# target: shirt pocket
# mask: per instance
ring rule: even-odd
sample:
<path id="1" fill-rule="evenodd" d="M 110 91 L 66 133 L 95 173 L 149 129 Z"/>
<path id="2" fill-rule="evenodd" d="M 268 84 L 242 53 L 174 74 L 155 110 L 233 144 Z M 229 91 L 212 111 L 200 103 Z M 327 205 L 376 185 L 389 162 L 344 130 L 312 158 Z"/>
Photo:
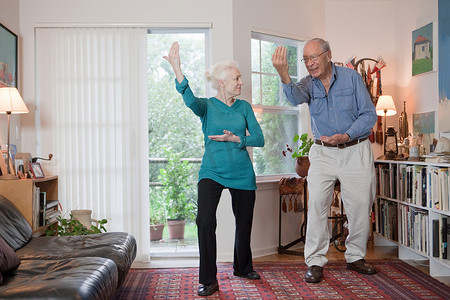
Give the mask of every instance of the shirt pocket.
<path id="1" fill-rule="evenodd" d="M 355 109 L 354 92 L 353 88 L 347 88 L 345 89 L 340 89 L 336 91 L 335 92 L 336 105 L 338 110 L 341 111 L 347 111 Z"/>
<path id="2" fill-rule="evenodd" d="M 325 93 L 315 93 L 313 98 L 312 98 L 309 106 L 310 114 L 313 115 L 319 115 L 325 112 L 327 107 L 327 97 Z"/>

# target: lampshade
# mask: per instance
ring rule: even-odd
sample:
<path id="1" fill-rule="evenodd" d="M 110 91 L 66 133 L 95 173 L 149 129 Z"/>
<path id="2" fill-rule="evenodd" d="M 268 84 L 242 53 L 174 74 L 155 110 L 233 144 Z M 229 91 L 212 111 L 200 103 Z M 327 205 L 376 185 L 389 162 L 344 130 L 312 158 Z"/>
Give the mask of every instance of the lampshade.
<path id="1" fill-rule="evenodd" d="M 10 160 L 10 120 L 11 114 L 23 114 L 29 112 L 23 100 L 18 91 L 15 87 L 0 87 L 0 114 L 7 114 L 8 126 L 7 149 L 6 172 L 2 171 L 2 175 L 0 175 L 0 180 L 14 180 L 19 178 L 13 174 L 15 173 L 12 169 L 13 164 Z"/>
<path id="2" fill-rule="evenodd" d="M 0 90 L 0 114 L 21 114 L 28 113 L 29 111 L 17 89 L 14 87 L 2 87 Z"/>
<path id="3" fill-rule="evenodd" d="M 397 113 L 395 105 L 392 96 L 388 95 L 381 95 L 378 99 L 376 107 L 376 111 L 377 115 L 382 116 L 392 116 L 396 114 Z"/>

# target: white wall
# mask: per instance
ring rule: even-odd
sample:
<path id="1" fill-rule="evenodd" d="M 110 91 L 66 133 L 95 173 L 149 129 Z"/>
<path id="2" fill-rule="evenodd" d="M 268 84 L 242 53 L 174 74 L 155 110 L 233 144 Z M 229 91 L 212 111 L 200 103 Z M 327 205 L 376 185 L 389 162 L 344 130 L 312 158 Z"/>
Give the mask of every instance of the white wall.
<path id="1" fill-rule="evenodd" d="M 396 95 L 398 100 L 406 102 L 410 131 L 412 131 L 412 114 L 434 111 L 438 110 L 439 101 L 438 88 L 438 46 L 438 0 L 397 0 L 395 3 L 395 11 L 397 16 L 402 16 L 395 19 L 396 35 L 396 56 L 395 56 L 398 67 L 395 74 L 396 82 Z M 434 63 L 434 71 L 429 73 L 413 76 L 411 75 L 412 65 L 412 31 L 430 23 L 434 23 L 433 31 L 434 53 L 433 51 Z M 438 123 L 438 116 L 436 112 L 436 132 L 439 132 Z"/>
<path id="2" fill-rule="evenodd" d="M 19 51 L 18 57 L 20 57 L 20 45 L 22 41 L 19 35 L 19 2 L 12 0 L 0 0 L 0 23 L 18 36 Z M 20 127 L 20 115 L 12 115 L 10 119 L 11 132 L 10 137 L 10 143 L 15 145 L 20 148 L 21 144 Z M 7 137 L 7 116 L 2 114 L 0 117 L 0 145 L 2 149 L 6 149 Z M 20 77 L 19 78 L 17 89 L 21 92 L 21 87 L 22 83 Z M 18 74 L 22 73 L 21 72 L 21 62 L 18 58 Z M 26 99 L 23 100 L 26 102 Z"/>
<path id="3" fill-rule="evenodd" d="M 166 25 L 205 22 L 212 22 L 212 62 L 231 58 L 240 62 L 244 83 L 242 99 L 250 99 L 251 94 L 250 53 L 250 35 L 253 27 L 273 32 L 278 32 L 300 37 L 323 37 L 330 41 L 335 61 L 344 61 L 352 55 L 375 58 L 381 55 L 388 65 L 382 72 L 383 94 L 393 94 L 399 112 L 403 100 L 407 100 L 408 116 L 412 124 L 412 112 L 436 110 L 438 105 L 437 86 L 437 72 L 411 78 L 411 32 L 432 21 L 437 23 L 437 0 L 279 0 L 275 1 L 269 0 L 174 0 L 169 3 L 153 0 L 130 0 L 126 2 L 115 0 L 78 1 L 60 0 L 1 0 L 0 21 L 20 35 L 19 80 L 22 94 L 31 112 L 35 109 L 34 26 L 41 23 L 159 24 Z M 252 239 L 254 257 L 275 252 L 278 245 L 278 186 L 276 182 L 258 184 L 257 199 Z M 232 259 L 234 218 L 231 209 L 229 193 L 225 190 L 218 212 L 218 248 L 220 261 Z M 22 116 L 22 148 L 18 150 L 43 155 L 47 153 L 38 153 L 33 113 Z M 297 226 L 294 221 L 293 232 L 287 232 L 286 242 L 295 237 Z M 388 119 L 388 125 L 397 125 L 396 116 Z M 375 157 L 381 150 L 375 148 Z"/>
<path id="4" fill-rule="evenodd" d="M 326 35 L 333 52 L 333 60 L 339 62 L 345 63 L 352 55 L 356 56 L 356 60 L 364 58 L 369 58 L 376 59 L 380 56 L 384 59 L 387 65 L 381 72 L 382 93 L 392 95 L 397 102 L 400 103 L 395 95 L 395 72 L 396 68 L 395 59 L 395 38 L 394 21 L 395 17 L 394 10 L 394 6 L 395 2 L 390 0 L 384 1 L 338 1 L 328 0 L 326 3 Z M 383 149 L 381 145 L 377 143 L 373 143 L 374 154 L 375 158 L 379 156 L 383 153 Z M 387 118 L 387 126 L 394 126 L 394 118 Z"/>
<path id="5" fill-rule="evenodd" d="M 408 116 L 409 128 L 412 132 L 412 114 L 438 110 L 438 72 L 433 72 L 416 76 L 411 76 L 412 62 L 412 31 L 417 29 L 429 23 L 434 21 L 434 62 L 437 70 L 438 53 L 437 32 L 438 10 L 438 0 L 366 0 L 362 1 L 348 0 L 326 0 L 326 35 L 331 44 L 335 61 L 345 62 L 351 55 L 355 55 L 359 58 L 367 57 L 372 58 L 383 57 L 387 65 L 382 71 L 382 92 L 393 96 L 398 113 L 394 116 L 387 118 L 387 126 L 395 126 L 398 130 L 398 117 L 403 108 L 403 101 L 406 101 L 406 109 Z M 373 144 L 375 157 L 382 154 L 382 148 L 377 144 Z M 436 132 L 438 123 L 436 114 Z"/>

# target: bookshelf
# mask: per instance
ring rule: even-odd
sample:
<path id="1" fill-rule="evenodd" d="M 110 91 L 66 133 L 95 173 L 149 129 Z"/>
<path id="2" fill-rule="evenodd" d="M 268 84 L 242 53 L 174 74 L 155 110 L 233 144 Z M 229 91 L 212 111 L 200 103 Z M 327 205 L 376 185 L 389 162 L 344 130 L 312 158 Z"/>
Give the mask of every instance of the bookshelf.
<path id="1" fill-rule="evenodd" d="M 447 236 L 450 243 L 450 226 L 445 226 L 446 221 L 450 225 L 450 180 L 449 176 L 450 164 L 425 162 L 376 160 L 375 164 L 377 179 L 376 199 L 374 204 L 375 212 L 375 245 L 380 246 L 398 246 L 398 258 L 405 260 L 429 260 L 430 276 L 450 276 L 450 249 L 447 250 Z"/>
<path id="2" fill-rule="evenodd" d="M 24 216 L 29 223 L 33 230 L 33 236 L 37 236 L 44 235 L 48 225 L 56 222 L 56 215 L 59 214 L 58 185 L 58 176 L 48 176 L 44 178 L 12 180 L 6 180 L 0 181 L 0 193 L 14 204 Z"/>

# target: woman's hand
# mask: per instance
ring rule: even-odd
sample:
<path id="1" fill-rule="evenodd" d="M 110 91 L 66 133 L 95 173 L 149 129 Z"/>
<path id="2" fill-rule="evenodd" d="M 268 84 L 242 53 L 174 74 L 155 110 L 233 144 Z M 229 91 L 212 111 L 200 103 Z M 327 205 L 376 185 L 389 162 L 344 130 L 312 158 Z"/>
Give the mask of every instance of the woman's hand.
<path id="1" fill-rule="evenodd" d="M 165 59 L 170 63 L 173 69 L 176 76 L 178 82 L 180 83 L 184 80 L 184 76 L 181 70 L 181 65 L 179 51 L 179 46 L 178 42 L 174 42 L 172 45 L 168 55 L 163 57 Z"/>
<path id="2" fill-rule="evenodd" d="M 272 57 L 272 63 L 274 67 L 278 73 L 280 77 L 282 82 L 286 84 L 290 83 L 292 81 L 289 74 L 289 70 L 287 58 L 287 50 L 283 45 L 282 47 L 281 45 L 276 48 L 274 53 Z"/>
<path id="3" fill-rule="evenodd" d="M 232 133 L 231 131 L 223 130 L 224 134 L 222 135 L 212 135 L 208 136 L 208 138 L 215 141 L 224 142 L 232 142 L 239 143 L 241 142 L 240 138 Z"/>

